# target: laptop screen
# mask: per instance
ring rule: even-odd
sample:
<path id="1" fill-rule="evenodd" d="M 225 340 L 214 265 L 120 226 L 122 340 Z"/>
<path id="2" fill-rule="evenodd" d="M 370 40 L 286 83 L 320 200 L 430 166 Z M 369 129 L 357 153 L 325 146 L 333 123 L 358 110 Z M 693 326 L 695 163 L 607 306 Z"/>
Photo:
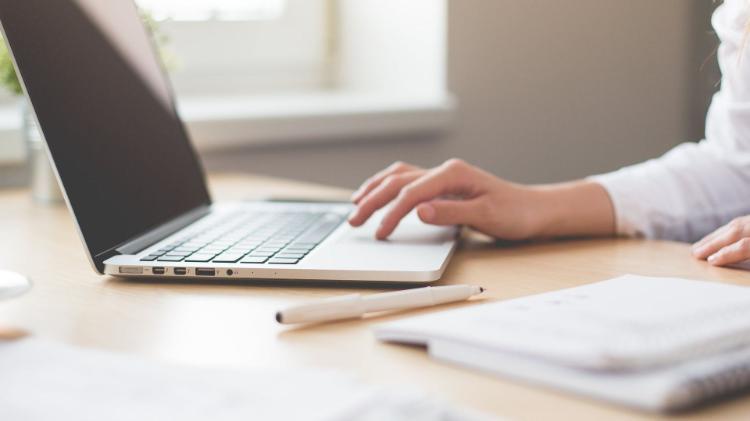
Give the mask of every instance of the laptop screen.
<path id="1" fill-rule="evenodd" d="M 161 67 L 150 39 L 131 0 L 0 0 L 0 20 L 83 237 L 92 256 L 100 255 L 145 232 L 195 208 L 210 203 L 201 167 L 174 107 L 170 86 Z"/>

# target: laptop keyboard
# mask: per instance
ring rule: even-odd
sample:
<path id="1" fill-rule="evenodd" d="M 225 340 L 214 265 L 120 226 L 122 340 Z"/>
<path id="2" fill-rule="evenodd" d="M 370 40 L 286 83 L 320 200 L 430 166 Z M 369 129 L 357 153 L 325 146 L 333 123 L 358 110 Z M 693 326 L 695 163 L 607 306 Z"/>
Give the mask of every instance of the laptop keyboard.
<path id="1" fill-rule="evenodd" d="M 337 213 L 318 212 L 251 213 L 243 212 L 234 214 L 215 225 L 172 243 L 141 259 L 143 261 L 209 263 L 282 264 L 297 264 L 343 222 L 344 216 Z"/>

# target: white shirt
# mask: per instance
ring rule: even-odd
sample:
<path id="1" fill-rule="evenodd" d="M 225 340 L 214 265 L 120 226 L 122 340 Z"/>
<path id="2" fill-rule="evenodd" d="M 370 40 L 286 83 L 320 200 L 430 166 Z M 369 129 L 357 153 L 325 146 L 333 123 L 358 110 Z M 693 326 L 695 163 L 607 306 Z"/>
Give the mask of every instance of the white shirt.
<path id="1" fill-rule="evenodd" d="M 617 230 L 619 234 L 693 242 L 699 239 L 738 216 L 750 215 L 750 35 L 746 35 L 750 17 L 750 6 L 747 0 L 726 0 L 714 13 L 712 23 L 721 41 L 718 57 L 722 75 L 721 89 L 714 97 L 707 116 L 706 139 L 698 143 L 685 143 L 676 147 L 660 158 L 590 178 L 604 186 L 611 198 L 615 209 Z"/>

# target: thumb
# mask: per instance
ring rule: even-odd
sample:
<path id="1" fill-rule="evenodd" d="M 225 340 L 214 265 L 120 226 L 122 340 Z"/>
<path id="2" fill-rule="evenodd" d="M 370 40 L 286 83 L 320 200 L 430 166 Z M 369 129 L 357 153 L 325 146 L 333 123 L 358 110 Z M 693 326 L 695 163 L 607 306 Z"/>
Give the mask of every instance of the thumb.
<path id="1" fill-rule="evenodd" d="M 417 213 L 419 217 L 423 222 L 434 225 L 471 225 L 471 221 L 476 217 L 476 202 L 471 200 L 467 201 L 459 200 L 434 200 L 417 206 Z"/>

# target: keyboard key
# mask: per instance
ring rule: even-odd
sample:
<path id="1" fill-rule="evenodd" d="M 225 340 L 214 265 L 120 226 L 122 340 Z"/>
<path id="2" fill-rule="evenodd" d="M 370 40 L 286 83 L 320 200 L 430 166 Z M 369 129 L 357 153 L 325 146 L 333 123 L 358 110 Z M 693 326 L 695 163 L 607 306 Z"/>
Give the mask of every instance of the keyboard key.
<path id="1" fill-rule="evenodd" d="M 294 242 L 287 247 L 299 247 L 312 249 L 318 245 L 317 241 L 312 243 L 310 242 Z"/>
<path id="2" fill-rule="evenodd" d="M 241 263 L 252 264 L 261 264 L 266 262 L 269 258 L 270 257 L 263 257 L 257 256 L 259 257 L 250 256 L 246 256 L 241 262 Z"/>
<path id="3" fill-rule="evenodd" d="M 242 241 L 236 244 L 238 246 L 251 248 L 255 248 L 261 245 L 263 243 L 259 241 L 255 242 L 248 242 Z"/>
<path id="4" fill-rule="evenodd" d="M 217 263 L 234 263 L 241 259 L 244 256 L 241 254 L 233 254 L 223 253 L 212 260 Z"/>
<path id="5" fill-rule="evenodd" d="M 179 262 L 185 259 L 185 256 L 170 256 L 166 255 L 168 256 L 163 256 L 158 258 L 157 260 L 159 261 L 172 262 Z"/>
<path id="6" fill-rule="evenodd" d="M 303 258 L 305 256 L 304 254 L 288 253 L 280 253 L 273 256 L 279 258 L 299 259 Z"/>
<path id="7" fill-rule="evenodd" d="M 197 246 L 189 247 L 181 247 L 183 246 L 176 248 L 172 251 L 175 252 L 184 252 L 193 253 L 199 250 L 201 248 Z"/>
<path id="8" fill-rule="evenodd" d="M 253 249 L 248 249 L 241 247 L 233 247 L 224 251 L 225 254 L 240 254 L 244 256 L 245 255 L 249 253 Z"/>
<path id="9" fill-rule="evenodd" d="M 179 256 L 186 257 L 192 254 L 192 252 L 182 251 L 172 251 L 167 254 L 167 256 Z"/>
<path id="10" fill-rule="evenodd" d="M 275 253 L 276 252 L 261 251 L 257 251 L 257 250 L 252 252 L 247 256 L 260 257 L 269 257 L 274 255 Z"/>
<path id="11" fill-rule="evenodd" d="M 215 254 L 195 254 L 184 260 L 187 262 L 210 262 L 215 256 Z"/>
<path id="12" fill-rule="evenodd" d="M 243 247 L 236 247 L 231 250 L 236 250 L 237 252 L 241 252 L 240 251 L 244 254 L 247 254 L 257 249 L 253 248 Z"/>
<path id="13" fill-rule="evenodd" d="M 226 250 L 226 247 L 208 246 L 201 248 L 200 251 L 211 252 L 215 251 L 218 253 L 222 252 L 222 251 Z"/>
<path id="14" fill-rule="evenodd" d="M 283 247 L 270 247 L 264 246 L 256 249 L 254 250 L 261 252 L 270 252 L 275 253 L 279 251 Z"/>
<path id="15" fill-rule="evenodd" d="M 301 253 L 306 253 L 313 249 L 313 247 L 296 247 L 288 246 L 282 250 L 282 252 Z"/>
<path id="16" fill-rule="evenodd" d="M 296 264 L 299 260 L 300 259 L 281 258 L 273 257 L 275 258 L 271 258 L 268 262 L 270 264 Z"/>
<path id="17" fill-rule="evenodd" d="M 288 244 L 288 242 L 278 241 L 268 241 L 263 244 L 262 247 L 276 247 L 280 248 Z"/>
<path id="18" fill-rule="evenodd" d="M 149 255 L 140 259 L 140 261 L 153 261 L 160 257 L 160 255 Z"/>
<path id="19" fill-rule="evenodd" d="M 206 245 L 208 243 L 204 241 L 192 241 L 178 246 L 181 247 L 202 247 Z"/>

